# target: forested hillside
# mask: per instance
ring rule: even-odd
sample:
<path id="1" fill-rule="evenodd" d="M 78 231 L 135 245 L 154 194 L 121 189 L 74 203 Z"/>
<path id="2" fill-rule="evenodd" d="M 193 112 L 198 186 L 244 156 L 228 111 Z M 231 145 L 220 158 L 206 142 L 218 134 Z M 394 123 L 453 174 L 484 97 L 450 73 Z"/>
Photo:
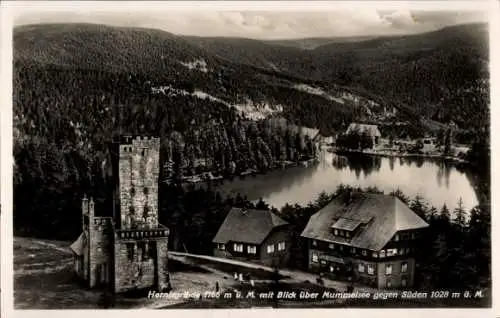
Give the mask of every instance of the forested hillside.
<path id="1" fill-rule="evenodd" d="M 482 124 L 475 115 L 487 112 L 488 103 L 480 98 L 473 103 L 475 111 L 471 110 L 470 103 L 443 103 L 444 99 L 451 98 L 458 91 L 470 89 L 475 90 L 478 83 L 487 81 L 489 77 L 488 67 L 489 53 L 487 25 L 481 24 L 469 24 L 444 28 L 440 30 L 422 34 L 373 38 L 365 41 L 338 41 L 322 45 L 311 50 L 301 50 L 295 45 L 281 45 L 277 42 L 216 38 L 188 38 L 192 42 L 197 40 L 200 47 L 223 57 L 306 77 L 325 82 L 332 82 L 353 87 L 361 87 L 374 94 L 381 96 L 388 102 L 398 106 L 412 109 L 417 114 L 430 118 L 455 121 L 461 128 L 478 127 Z"/>
<path id="2" fill-rule="evenodd" d="M 208 168 L 226 176 L 249 170 L 265 171 L 286 162 L 307 159 L 316 155 L 311 139 L 292 128 L 296 125 L 318 129 L 327 136 L 342 131 L 352 121 L 384 119 L 386 106 L 397 106 L 401 109 L 392 120 L 404 120 L 419 128 L 422 116 L 441 121 L 454 120 L 474 136 L 481 130 L 483 137 L 470 154 L 480 162 L 489 162 L 485 154 L 488 150 L 487 131 L 478 128 L 487 118 L 487 82 L 483 80 L 482 59 L 462 56 L 482 51 L 456 40 L 449 56 L 447 50 L 434 48 L 415 52 L 402 52 L 396 57 L 394 51 L 371 47 L 370 41 L 341 45 L 368 45 L 367 51 L 347 54 L 323 47 L 308 51 L 257 41 L 226 40 L 217 50 L 193 44 L 193 38 L 187 39 L 159 30 L 108 27 L 100 25 L 73 24 L 26 26 L 14 30 L 14 187 L 15 203 L 14 226 L 17 234 L 74 238 L 80 227 L 80 199 L 84 192 L 95 196 L 98 202 L 103 198 L 98 192 L 105 144 L 119 128 L 124 132 L 159 135 L 162 139 L 162 162 L 173 161 L 175 178 L 199 172 L 201 168 L 195 163 L 201 159 L 210 163 Z M 417 80 L 409 79 L 408 74 L 415 60 L 422 64 Z M 428 95 L 411 83 L 433 87 Z M 290 126 L 275 125 L 284 117 Z M 372 53 L 377 63 L 365 64 Z M 414 96 L 402 104 L 402 95 Z M 450 84 L 446 91 L 440 85 L 443 81 Z M 231 50 L 240 43 L 245 43 L 238 51 Z M 270 58 L 275 67 L 265 64 Z M 433 80 L 428 77 L 438 73 Z"/>

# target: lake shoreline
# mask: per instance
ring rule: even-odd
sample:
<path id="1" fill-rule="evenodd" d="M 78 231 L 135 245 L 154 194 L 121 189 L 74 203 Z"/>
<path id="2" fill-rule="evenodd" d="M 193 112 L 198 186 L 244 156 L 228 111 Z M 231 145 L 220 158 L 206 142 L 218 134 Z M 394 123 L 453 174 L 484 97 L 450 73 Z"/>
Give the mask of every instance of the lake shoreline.
<path id="1" fill-rule="evenodd" d="M 265 171 L 250 169 L 244 171 L 239 174 L 235 174 L 228 177 L 219 177 L 207 180 L 193 181 L 183 181 L 181 184 L 183 187 L 186 186 L 194 185 L 211 182 L 223 182 L 232 181 L 237 178 L 242 178 L 255 176 L 260 175 L 265 175 L 272 172 L 276 171 L 285 170 L 296 167 L 304 166 L 308 166 L 310 164 L 318 162 L 321 159 L 317 156 L 306 160 L 296 161 L 284 161 L 282 165 L 277 165 Z M 188 177 L 187 180 L 201 175 L 207 173 L 215 174 L 215 171 L 209 171 L 197 175 Z"/>
<path id="2" fill-rule="evenodd" d="M 326 151 L 336 154 L 340 155 L 349 154 L 354 154 L 374 156 L 392 158 L 413 158 L 436 159 L 440 159 L 444 161 L 457 163 L 464 164 L 469 164 L 470 162 L 466 160 L 451 156 L 446 156 L 435 154 L 429 154 L 397 153 L 393 152 L 393 153 L 388 152 L 370 151 L 361 151 L 355 150 L 351 151 L 347 150 L 338 150 L 334 148 L 330 148 Z"/>

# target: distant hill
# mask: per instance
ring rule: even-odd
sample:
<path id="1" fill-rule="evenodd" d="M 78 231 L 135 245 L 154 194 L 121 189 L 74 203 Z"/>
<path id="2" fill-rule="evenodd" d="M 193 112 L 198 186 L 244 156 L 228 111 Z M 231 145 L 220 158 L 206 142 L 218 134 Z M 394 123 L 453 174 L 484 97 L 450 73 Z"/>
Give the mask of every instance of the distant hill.
<path id="1" fill-rule="evenodd" d="M 428 120 L 448 122 L 453 119 L 460 127 L 478 126 L 486 117 L 462 112 L 463 108 L 480 109 L 480 114 L 487 112 L 482 105 L 458 105 L 454 92 L 475 89 L 478 81 L 486 81 L 488 77 L 488 32 L 485 24 L 460 25 L 422 34 L 400 36 L 304 39 L 265 41 L 240 38 L 207 38 L 188 36 L 179 36 L 159 30 L 138 28 L 125 28 L 88 24 L 48 24 L 18 27 L 14 32 L 14 58 L 17 63 L 32 64 L 38 67 L 49 66 L 144 74 L 155 85 L 169 84 L 195 86 L 205 92 L 232 102 L 241 102 L 249 98 L 253 101 L 275 104 L 290 103 L 288 89 L 305 84 L 339 95 L 346 92 L 375 97 L 385 105 L 394 107 L 410 116 L 422 116 Z M 327 101 L 323 98 L 321 103 L 331 104 L 342 112 L 343 106 L 331 98 Z M 318 94 L 309 94 L 311 98 L 318 99 Z M 449 100 L 453 100 L 453 105 L 444 105 Z M 378 110 L 370 109 L 366 115 Z M 467 122 L 474 117 L 474 123 Z"/>
<path id="2" fill-rule="evenodd" d="M 282 71 L 265 63 L 267 59 L 279 56 L 285 56 L 300 63 L 304 63 L 304 50 L 266 44 L 260 41 L 244 39 L 216 39 L 212 47 L 213 40 L 177 36 L 167 32 L 152 29 L 113 27 L 104 25 L 84 24 L 47 24 L 18 27 L 14 31 L 14 58 L 18 72 L 29 67 L 42 71 L 46 68 L 64 70 L 74 69 L 125 74 L 142 79 L 141 87 L 165 87 L 170 86 L 179 93 L 188 88 L 200 92 L 196 96 L 205 96 L 213 102 L 217 100 L 251 112 L 247 106 L 267 105 L 271 108 L 283 109 L 283 115 L 294 123 L 327 131 L 337 130 L 340 122 L 353 120 L 355 112 L 359 120 L 364 116 L 371 116 L 375 113 L 384 114 L 383 108 L 372 107 L 370 103 L 360 103 L 349 98 L 342 99 L 343 94 L 352 94 L 361 95 L 357 100 L 370 100 L 359 91 L 353 91 L 348 87 L 337 86 L 333 83 L 323 83 L 297 73 Z M 252 52 L 251 48 L 257 49 L 256 55 L 245 55 L 246 52 Z M 94 82 L 101 80 L 88 77 L 87 81 Z M 336 118 L 326 120 L 330 116 Z"/>
<path id="3" fill-rule="evenodd" d="M 183 68 L 180 62 L 204 58 L 208 64 L 214 62 L 211 56 L 204 51 L 191 45 L 181 38 L 170 33 L 153 29 L 112 27 L 104 25 L 92 24 L 43 24 L 24 26 L 14 29 L 14 60 L 19 61 L 24 61 L 42 66 L 51 65 L 72 68 L 97 69 L 116 72 L 141 72 L 176 71 Z"/>
<path id="4" fill-rule="evenodd" d="M 307 43 L 308 39 L 284 41 L 262 41 L 232 38 L 189 38 L 188 40 L 217 55 L 228 59 L 305 77 L 319 81 L 339 84 L 350 87 L 360 87 L 398 106 L 413 110 L 424 117 L 447 121 L 454 120 L 465 129 L 472 124 L 467 122 L 470 113 L 460 114 L 460 105 L 446 105 L 442 103 L 452 98 L 455 91 L 476 89 L 479 81 L 487 81 L 489 77 L 488 69 L 489 53 L 489 36 L 486 24 L 464 24 L 445 28 L 432 32 L 410 35 L 380 37 L 347 41 L 336 40 L 308 50 L 300 49 L 302 43 Z M 484 105 L 478 105 L 481 113 L 487 112 Z M 450 111 L 442 110 L 450 106 Z M 328 38 L 319 40 L 329 42 Z M 480 122 L 476 121 L 473 125 L 477 126 Z M 312 43 L 319 43 L 311 39 Z"/>
<path id="5" fill-rule="evenodd" d="M 357 42 L 369 40 L 378 37 L 376 36 L 352 36 L 348 37 L 328 37 L 308 38 L 294 39 L 272 40 L 263 41 L 269 44 L 278 45 L 303 49 L 312 50 L 318 47 L 325 45 L 334 43 Z"/>

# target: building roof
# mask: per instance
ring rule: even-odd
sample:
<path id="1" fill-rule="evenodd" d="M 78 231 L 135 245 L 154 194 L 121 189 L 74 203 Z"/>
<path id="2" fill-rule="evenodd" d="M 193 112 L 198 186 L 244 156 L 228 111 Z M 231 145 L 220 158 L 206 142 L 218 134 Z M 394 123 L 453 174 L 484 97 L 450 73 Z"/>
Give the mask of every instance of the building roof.
<path id="1" fill-rule="evenodd" d="M 377 125 L 363 124 L 355 123 L 351 123 L 348 127 L 346 132 L 347 134 L 355 132 L 357 132 L 361 133 L 366 132 L 369 136 L 374 137 L 381 137 L 381 135 L 380 130 L 379 130 Z"/>
<path id="2" fill-rule="evenodd" d="M 355 247 L 377 251 L 380 250 L 389 242 L 396 232 L 407 230 L 414 230 L 428 227 L 427 223 L 417 215 L 407 206 L 397 198 L 389 195 L 371 193 L 355 192 L 349 193 L 347 192 L 336 197 L 326 206 L 311 217 L 301 236 L 306 238 L 320 240 L 335 243 L 344 244 Z M 361 227 L 350 239 L 336 236 L 333 233 L 332 227 L 338 225 L 346 228 L 352 228 L 352 224 L 356 224 L 356 220 L 361 223 Z"/>
<path id="3" fill-rule="evenodd" d="M 87 243 L 87 237 L 85 233 L 86 232 L 82 232 L 80 236 L 78 238 L 70 247 L 73 252 L 77 255 L 79 256 L 83 255 L 84 248 L 86 247 Z"/>
<path id="4" fill-rule="evenodd" d="M 288 223 L 270 211 L 264 210 L 245 209 L 237 208 L 232 208 L 229 212 L 212 242 L 225 244 L 232 241 L 260 245 L 274 228 L 289 224 Z"/>

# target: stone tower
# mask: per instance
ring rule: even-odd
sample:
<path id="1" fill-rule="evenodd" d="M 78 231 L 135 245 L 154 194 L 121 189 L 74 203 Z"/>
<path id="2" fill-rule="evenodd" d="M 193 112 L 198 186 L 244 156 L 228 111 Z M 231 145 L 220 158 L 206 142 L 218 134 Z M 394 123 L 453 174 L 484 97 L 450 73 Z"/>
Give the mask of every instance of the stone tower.
<path id="1" fill-rule="evenodd" d="M 114 221 L 120 224 L 119 229 L 149 229 L 156 228 L 158 224 L 158 190 L 160 142 L 159 138 L 139 136 L 135 137 L 124 137 L 119 146 L 119 165 L 118 169 L 119 181 L 118 189 L 119 193 L 119 201 L 120 219 Z"/>
<path id="2" fill-rule="evenodd" d="M 114 239 L 114 277 L 112 284 L 116 292 L 136 289 L 151 288 L 162 290 L 167 286 L 168 280 L 167 254 L 169 230 L 158 222 L 158 192 L 160 165 L 159 161 L 160 149 L 160 138 L 145 136 L 121 136 L 113 145 L 112 157 L 110 161 L 112 167 L 111 180 L 113 184 L 113 216 L 115 228 Z"/>
<path id="3" fill-rule="evenodd" d="M 89 287 L 105 286 L 118 293 L 138 289 L 149 289 L 164 290 L 168 285 L 168 243 L 169 229 L 158 223 L 158 199 L 160 138 L 145 136 L 120 136 L 111 144 L 103 170 L 107 183 L 106 188 L 110 190 L 99 214 L 112 216 L 96 216 L 93 199 L 83 198 L 82 203 L 82 235 L 71 245 L 74 255 L 76 273 L 85 280 Z"/>

